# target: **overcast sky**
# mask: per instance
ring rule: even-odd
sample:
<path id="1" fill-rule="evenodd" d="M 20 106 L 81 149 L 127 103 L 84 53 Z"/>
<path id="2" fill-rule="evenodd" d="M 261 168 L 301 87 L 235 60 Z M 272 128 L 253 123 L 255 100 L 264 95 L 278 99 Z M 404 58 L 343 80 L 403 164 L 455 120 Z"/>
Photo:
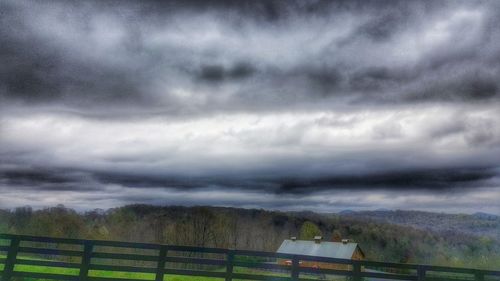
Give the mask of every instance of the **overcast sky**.
<path id="1" fill-rule="evenodd" d="M 0 0 L 0 209 L 28 205 L 39 207 L 61 204 L 81 210 L 112 207 L 134 203 L 231 206 L 294 210 L 337 211 L 345 209 L 412 209 L 449 212 L 500 212 L 500 1 L 196 1 L 44 1 Z"/>

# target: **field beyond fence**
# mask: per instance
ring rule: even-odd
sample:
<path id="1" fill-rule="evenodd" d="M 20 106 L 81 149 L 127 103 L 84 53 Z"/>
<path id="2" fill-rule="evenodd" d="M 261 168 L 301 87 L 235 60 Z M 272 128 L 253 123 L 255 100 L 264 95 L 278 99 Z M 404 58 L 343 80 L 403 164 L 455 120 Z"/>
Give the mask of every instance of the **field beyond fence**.
<path id="1" fill-rule="evenodd" d="M 495 271 L 424 265 L 352 260 L 243 250 L 182 246 L 112 241 L 58 238 L 5 234 L 0 234 L 0 275 L 2 281 L 26 279 L 99 281 L 188 280 L 177 278 L 181 276 L 195 276 L 194 280 L 213 280 L 271 280 L 288 281 L 311 280 L 473 280 L 479 281 L 500 280 L 500 271 Z M 300 266 L 303 261 L 314 261 L 324 263 L 338 264 L 340 269 L 328 269 L 305 267 Z M 284 265 L 277 262 L 282 259 L 291 261 L 291 265 Z"/>

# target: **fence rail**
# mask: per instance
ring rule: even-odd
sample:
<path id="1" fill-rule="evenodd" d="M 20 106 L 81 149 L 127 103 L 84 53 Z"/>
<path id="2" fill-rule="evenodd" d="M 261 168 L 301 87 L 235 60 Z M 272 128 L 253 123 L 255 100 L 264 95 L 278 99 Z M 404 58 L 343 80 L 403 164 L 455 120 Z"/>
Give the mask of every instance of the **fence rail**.
<path id="1" fill-rule="evenodd" d="M 42 279 L 96 281 L 143 281 L 144 279 L 115 278 L 91 276 L 89 272 L 95 270 L 140 273 L 149 273 L 157 281 L 169 280 L 168 275 L 177 275 L 215 277 L 230 281 L 234 279 L 245 280 L 266 280 L 297 281 L 314 280 L 310 276 L 324 276 L 328 275 L 344 276 L 356 281 L 366 278 L 377 278 L 391 280 L 452 280 L 452 277 L 442 277 L 430 276 L 429 273 L 460 275 L 470 278 L 467 280 L 483 281 L 487 278 L 500 278 L 500 271 L 483 270 L 437 266 L 366 261 L 361 261 L 269 252 L 183 246 L 111 241 L 58 238 L 5 234 L 0 234 L 0 241 L 4 241 L 4 245 L 0 247 L 0 263 L 4 268 L 0 271 L 1 281 L 11 281 L 13 277 Z M 16 268 L 23 265 L 40 266 L 61 269 L 70 269 L 77 270 L 78 274 L 32 272 Z M 340 265 L 338 269 L 317 268 L 301 266 L 301 262 L 316 262 Z M 172 263 L 205 266 L 217 266 L 219 270 L 195 269 L 184 269 L 171 266 Z M 153 264 L 153 266 L 135 265 L 105 264 L 102 259 L 114 261 L 130 261 Z M 234 272 L 234 266 L 260 270 L 257 275 L 253 270 L 248 273 Z M 105 248 L 110 247 L 130 251 L 126 253 L 118 253 L 107 250 L 98 250 L 97 247 Z M 155 253 L 142 254 L 130 253 L 131 250 L 144 250 Z M 385 271 L 370 271 L 369 268 L 392 269 L 393 274 Z M 53 258 L 36 259 L 29 258 L 30 255 L 49 256 Z M 292 261 L 290 266 L 275 262 L 283 259 Z M 170 253 L 191 253 L 191 256 L 174 255 Z M 266 273 L 274 271 L 284 273 L 279 276 Z M 80 250 L 62 248 L 61 245 L 72 246 Z M 202 255 L 216 255 L 220 258 L 206 257 Z M 245 261 L 237 257 L 248 257 Z M 54 258 L 54 256 L 67 258 Z"/>

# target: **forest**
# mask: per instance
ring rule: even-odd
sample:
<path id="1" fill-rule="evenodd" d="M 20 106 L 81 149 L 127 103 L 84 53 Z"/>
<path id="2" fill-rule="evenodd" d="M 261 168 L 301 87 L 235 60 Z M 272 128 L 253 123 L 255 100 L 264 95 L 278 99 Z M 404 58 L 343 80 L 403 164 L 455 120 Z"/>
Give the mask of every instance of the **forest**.
<path id="1" fill-rule="evenodd" d="M 336 240 L 346 238 L 357 242 L 364 252 L 368 260 L 481 268 L 498 270 L 500 262 L 500 244 L 498 238 L 493 235 L 487 235 L 492 231 L 488 227 L 498 227 L 497 218 L 466 215 L 464 221 L 473 224 L 463 232 L 456 228 L 449 231 L 427 227 L 419 227 L 414 221 L 409 225 L 393 222 L 399 212 L 386 212 L 391 219 L 383 220 L 380 213 L 375 216 L 371 213 L 322 214 L 310 212 L 286 212 L 257 209 L 246 209 L 215 207 L 197 207 L 132 205 L 106 210 L 99 209 L 85 212 L 78 212 L 60 205 L 55 207 L 37 210 L 27 207 L 0 211 L 0 233 L 24 234 L 56 237 L 79 238 L 158 243 L 168 244 L 270 251 L 276 251 L 283 240 L 295 235 L 302 239 L 311 239 L 316 235 L 322 235 L 325 240 Z M 455 216 L 431 213 L 421 214 L 415 213 L 412 217 L 416 220 L 421 216 L 427 219 L 434 217 L 440 218 L 441 228 Z M 475 225 L 482 229 L 475 232 L 469 231 Z M 408 212 L 400 214 L 409 216 Z"/>

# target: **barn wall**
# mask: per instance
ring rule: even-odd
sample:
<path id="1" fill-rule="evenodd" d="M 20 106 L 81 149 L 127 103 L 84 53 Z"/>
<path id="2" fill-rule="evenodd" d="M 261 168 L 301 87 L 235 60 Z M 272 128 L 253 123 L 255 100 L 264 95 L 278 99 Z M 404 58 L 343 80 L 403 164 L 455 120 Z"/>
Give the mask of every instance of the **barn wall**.
<path id="1" fill-rule="evenodd" d="M 300 265 L 302 267 L 317 267 L 321 269 L 326 269 L 345 270 L 350 270 L 350 266 L 348 265 L 342 264 L 326 263 L 322 262 L 306 261 L 302 261 Z M 283 265 L 290 265 L 288 264 L 287 264 L 287 260 L 280 260 L 279 259 L 278 264 Z"/>
<path id="2" fill-rule="evenodd" d="M 359 248 L 356 248 L 355 252 L 353 254 L 352 259 L 355 260 L 363 260 L 364 258 L 364 256 L 362 252 Z"/>

